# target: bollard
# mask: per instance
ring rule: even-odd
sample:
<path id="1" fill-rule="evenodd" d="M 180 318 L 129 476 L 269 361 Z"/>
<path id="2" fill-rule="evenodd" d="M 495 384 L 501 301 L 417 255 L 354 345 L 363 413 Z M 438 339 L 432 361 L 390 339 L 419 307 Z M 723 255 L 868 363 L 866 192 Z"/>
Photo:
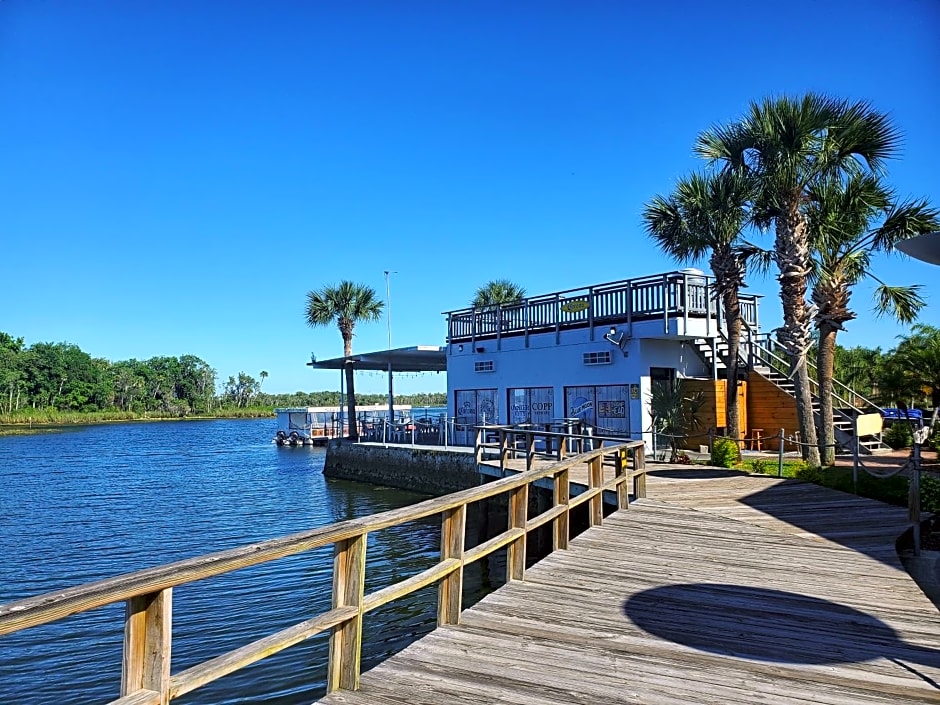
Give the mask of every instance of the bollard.
<path id="1" fill-rule="evenodd" d="M 778 477 L 782 477 L 783 471 L 784 443 L 784 438 L 785 430 L 781 428 L 778 433 Z"/>

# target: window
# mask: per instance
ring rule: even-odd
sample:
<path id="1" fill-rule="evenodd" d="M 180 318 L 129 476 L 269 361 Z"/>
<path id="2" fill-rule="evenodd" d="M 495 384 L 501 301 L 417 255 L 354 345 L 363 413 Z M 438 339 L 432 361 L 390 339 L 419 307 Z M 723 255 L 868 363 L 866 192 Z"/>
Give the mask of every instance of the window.
<path id="1" fill-rule="evenodd" d="M 540 425 L 551 423 L 555 416 L 554 411 L 554 391 L 552 387 L 540 387 L 536 388 L 512 388 L 508 390 L 509 424 L 516 424 L 531 423 Z"/>
<path id="2" fill-rule="evenodd" d="M 609 351 L 603 351 L 601 352 L 585 352 L 583 355 L 583 363 L 586 365 L 592 365 L 611 364 L 611 356 Z"/>
<path id="3" fill-rule="evenodd" d="M 484 361 L 478 361 L 474 363 L 474 372 L 494 372 L 494 361 L 490 360 L 486 360 Z"/>
<path id="4" fill-rule="evenodd" d="M 607 385 L 603 386 L 565 387 L 566 417 L 577 418 L 596 429 L 598 435 L 629 435 L 629 385 Z"/>

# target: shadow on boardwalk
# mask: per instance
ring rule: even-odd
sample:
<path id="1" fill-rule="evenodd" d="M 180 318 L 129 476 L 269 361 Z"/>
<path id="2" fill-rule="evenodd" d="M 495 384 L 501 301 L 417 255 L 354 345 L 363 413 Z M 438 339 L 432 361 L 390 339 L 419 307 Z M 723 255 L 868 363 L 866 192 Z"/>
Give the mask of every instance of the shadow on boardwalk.
<path id="1" fill-rule="evenodd" d="M 639 500 L 573 540 L 569 551 L 557 551 L 526 571 L 525 580 L 510 582 L 461 614 L 461 624 L 438 629 L 362 676 L 362 692 L 336 692 L 323 702 L 356 705 L 487 703 L 552 704 L 622 703 L 736 705 L 799 703 L 905 705 L 940 702 L 940 615 L 900 565 L 893 546 L 905 524 L 902 510 L 801 482 L 703 469 L 659 468 L 649 477 L 649 499 Z"/>

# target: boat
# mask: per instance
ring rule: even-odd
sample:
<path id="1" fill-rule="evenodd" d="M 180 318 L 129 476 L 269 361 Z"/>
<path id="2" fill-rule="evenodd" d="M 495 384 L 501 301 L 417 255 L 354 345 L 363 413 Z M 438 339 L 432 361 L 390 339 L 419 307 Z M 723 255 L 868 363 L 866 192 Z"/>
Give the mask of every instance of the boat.
<path id="1" fill-rule="evenodd" d="M 346 410 L 338 406 L 312 406 L 302 407 L 275 408 L 277 430 L 273 441 L 279 445 L 289 446 L 312 445 L 325 445 L 330 439 L 344 437 L 348 435 L 350 429 Z M 361 433 L 381 426 L 388 420 L 389 410 L 387 405 L 356 405 L 356 417 Z M 394 415 L 393 423 L 398 425 L 411 423 L 411 405 L 393 405 Z"/>

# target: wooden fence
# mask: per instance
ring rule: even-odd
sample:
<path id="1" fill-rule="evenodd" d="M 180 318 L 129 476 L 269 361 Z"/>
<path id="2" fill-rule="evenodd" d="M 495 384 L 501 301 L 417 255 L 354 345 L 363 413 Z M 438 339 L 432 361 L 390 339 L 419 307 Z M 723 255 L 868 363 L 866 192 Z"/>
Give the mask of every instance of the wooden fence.
<path id="1" fill-rule="evenodd" d="M 628 507 L 631 488 L 635 497 L 645 496 L 645 465 L 642 442 L 633 441 L 594 450 L 481 486 L 409 506 L 229 550 L 222 551 L 0 605 L 0 636 L 34 627 L 106 605 L 125 601 L 124 638 L 121 697 L 111 705 L 160 705 L 313 636 L 330 630 L 327 690 L 358 689 L 363 617 L 367 612 L 435 583 L 438 587 L 437 624 L 456 624 L 460 619 L 464 567 L 500 549 L 507 548 L 507 580 L 522 580 L 525 572 L 527 534 L 551 522 L 553 529 L 553 550 L 568 548 L 570 509 L 588 501 L 590 525 L 603 522 L 603 492 L 615 490 L 619 509 Z M 177 673 L 171 673 L 172 615 L 172 588 L 330 545 L 334 546 L 332 608 L 316 616 Z M 439 561 L 424 571 L 369 594 L 364 593 L 368 533 L 436 515 L 441 516 L 441 548 Z M 465 549 L 465 526 L 468 504 L 508 494 L 508 527 L 498 535 L 470 549 Z M 531 483 L 553 477 L 553 506 L 540 514 L 528 517 L 528 491 Z M 589 490 L 572 499 L 569 489 L 569 469 L 583 463 L 588 464 Z M 614 463 L 616 477 L 605 483 L 602 476 L 605 456 Z M 628 453 L 633 455 L 633 468 L 628 467 Z"/>

